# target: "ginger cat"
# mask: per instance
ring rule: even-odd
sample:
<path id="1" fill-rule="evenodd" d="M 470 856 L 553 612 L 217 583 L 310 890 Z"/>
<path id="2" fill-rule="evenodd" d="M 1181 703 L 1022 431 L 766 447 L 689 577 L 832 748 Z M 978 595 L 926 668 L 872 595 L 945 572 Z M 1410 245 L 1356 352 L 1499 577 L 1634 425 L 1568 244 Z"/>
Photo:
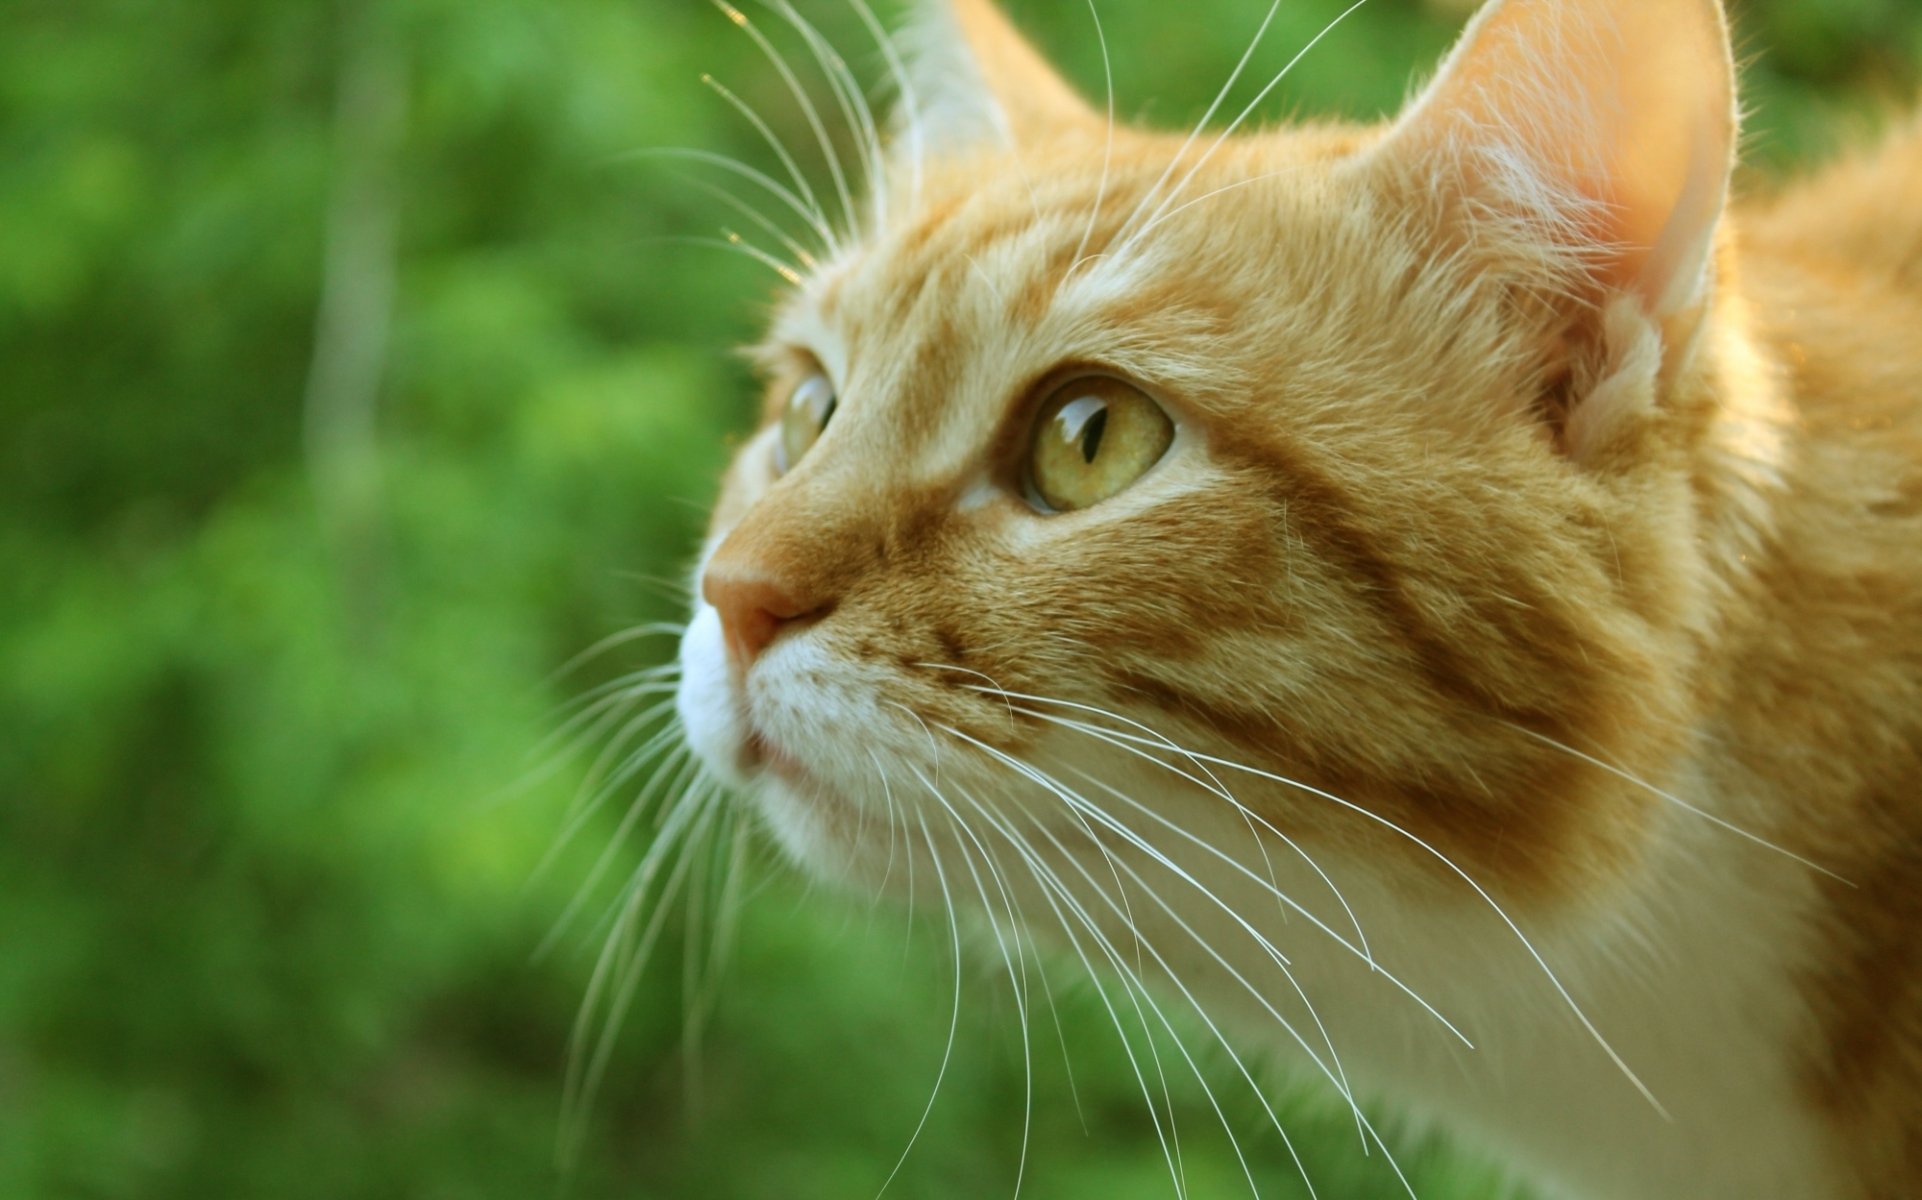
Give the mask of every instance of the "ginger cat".
<path id="1" fill-rule="evenodd" d="M 1171 134 L 1122 127 L 1067 87 L 986 0 L 930 0 L 910 53 L 890 59 L 902 93 L 895 131 L 853 120 L 877 182 L 840 232 L 809 195 L 788 197 L 829 246 L 799 263 L 760 354 L 770 379 L 764 422 L 726 476 L 682 647 L 678 710 L 702 762 L 748 797 L 792 856 L 827 879 L 973 907 L 1110 979 L 1114 996 L 1155 995 L 1235 1059 L 1281 1049 L 1345 1096 L 1382 1097 L 1488 1147 L 1555 1196 L 1632 1199 L 1922 1197 L 1922 301 L 1922 124 L 1762 206 L 1729 203 L 1739 108 L 1719 0 L 1497 0 L 1481 12 L 1431 84 L 1389 123 Z"/>

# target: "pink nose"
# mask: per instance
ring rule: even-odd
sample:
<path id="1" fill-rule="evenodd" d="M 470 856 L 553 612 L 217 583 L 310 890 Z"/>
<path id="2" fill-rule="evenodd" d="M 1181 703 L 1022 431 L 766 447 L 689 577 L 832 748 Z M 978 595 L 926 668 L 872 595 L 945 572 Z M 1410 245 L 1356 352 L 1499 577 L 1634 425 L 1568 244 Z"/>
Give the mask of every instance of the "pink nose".
<path id="1" fill-rule="evenodd" d="M 786 628 L 818 615 L 825 606 L 821 602 L 808 598 L 766 571 L 717 558 L 706 570 L 702 583 L 703 596 L 720 615 L 730 659 L 736 671 L 744 674 L 764 650 Z"/>

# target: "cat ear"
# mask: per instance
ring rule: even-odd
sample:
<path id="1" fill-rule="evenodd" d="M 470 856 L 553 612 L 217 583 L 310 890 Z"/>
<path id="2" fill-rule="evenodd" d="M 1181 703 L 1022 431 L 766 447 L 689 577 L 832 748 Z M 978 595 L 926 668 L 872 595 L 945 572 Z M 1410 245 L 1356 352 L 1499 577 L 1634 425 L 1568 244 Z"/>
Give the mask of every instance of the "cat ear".
<path id="1" fill-rule="evenodd" d="M 1534 229 L 1584 266 L 1593 282 L 1638 297 L 1649 314 L 1662 319 L 1692 307 L 1702 299 L 1715 231 L 1725 202 L 1737 128 L 1731 52 L 1720 0 L 1493 0 L 1470 26 L 1436 78 L 1395 123 L 1377 153 L 1427 166 L 1430 185 L 1458 193 L 1474 212 Z"/>
<path id="2" fill-rule="evenodd" d="M 900 115 L 903 139 L 912 146 L 937 152 L 988 143 L 1017 149 L 1101 120 L 1045 61 L 990 0 L 922 0 L 919 19 L 906 31 L 907 61 Z"/>

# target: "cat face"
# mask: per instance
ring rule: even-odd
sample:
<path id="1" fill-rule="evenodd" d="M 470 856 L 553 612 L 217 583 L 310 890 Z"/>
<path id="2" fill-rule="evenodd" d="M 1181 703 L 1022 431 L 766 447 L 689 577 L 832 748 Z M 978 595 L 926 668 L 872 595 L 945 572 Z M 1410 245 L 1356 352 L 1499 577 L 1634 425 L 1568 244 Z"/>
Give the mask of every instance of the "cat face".
<path id="1" fill-rule="evenodd" d="M 796 859 L 836 879 L 888 880 L 899 840 L 1068 856 L 1104 840 L 1148 848 L 1184 837 L 1280 838 L 1351 861 L 1406 889 L 1463 871 L 1514 898 L 1546 905 L 1607 892 L 1636 869 L 1661 803 L 1620 777 L 1672 751 L 1701 604 L 1687 467 L 1692 441 L 1685 329 L 1706 298 L 1705 255 L 1721 193 L 1698 216 L 1685 178 L 1700 154 L 1685 137 L 1673 187 L 1631 124 L 1567 130 L 1575 150 L 1530 163 L 1528 144 L 1477 145 L 1490 88 L 1462 85 L 1528 61 L 1549 5 L 1501 5 L 1413 110 L 1394 125 L 1187 139 L 1117 128 L 1079 103 L 984 2 L 956 0 L 911 73 L 909 112 L 868 223 L 798 280 L 758 353 L 769 380 L 762 425 L 729 469 L 698 575 L 701 596 L 683 644 L 679 712 L 702 760 L 752 798 Z M 1642 76 L 1588 66 L 1563 74 L 1605 89 Z M 1597 167 L 1632 184 L 1589 195 Z"/>

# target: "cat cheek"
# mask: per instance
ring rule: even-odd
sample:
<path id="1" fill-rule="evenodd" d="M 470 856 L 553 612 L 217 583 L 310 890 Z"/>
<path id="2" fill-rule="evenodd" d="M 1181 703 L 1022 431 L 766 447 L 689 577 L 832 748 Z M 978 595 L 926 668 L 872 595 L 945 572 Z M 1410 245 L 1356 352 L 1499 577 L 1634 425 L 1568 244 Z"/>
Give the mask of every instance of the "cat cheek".
<path id="1" fill-rule="evenodd" d="M 717 611 L 700 603 L 682 638 L 680 650 L 681 680 L 674 702 L 688 742 L 708 771 L 733 788 L 744 789 L 749 782 L 739 769 L 746 735 L 729 676 L 723 631 Z"/>

